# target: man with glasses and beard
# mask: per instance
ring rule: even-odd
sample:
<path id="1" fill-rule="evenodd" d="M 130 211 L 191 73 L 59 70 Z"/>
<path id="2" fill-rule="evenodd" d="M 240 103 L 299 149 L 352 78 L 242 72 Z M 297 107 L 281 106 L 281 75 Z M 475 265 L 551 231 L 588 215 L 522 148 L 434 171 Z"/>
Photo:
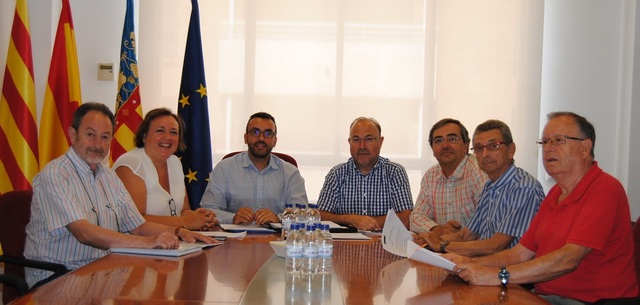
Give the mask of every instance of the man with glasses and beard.
<path id="1" fill-rule="evenodd" d="M 213 210 L 220 223 L 227 224 L 264 224 L 281 222 L 276 213 L 283 211 L 286 203 L 307 205 L 308 201 L 304 184 L 304 180 L 296 167 L 271 153 L 277 142 L 277 127 L 274 117 L 264 112 L 259 112 L 254 114 L 249 118 L 244 136 L 244 141 L 247 145 L 247 151 L 222 160 L 216 165 L 211 174 L 209 182 L 200 203 L 201 207 Z"/>
<path id="2" fill-rule="evenodd" d="M 379 155 L 384 138 L 381 134 L 380 124 L 373 118 L 358 117 L 351 123 L 348 141 L 350 145 L 351 158 L 346 162 L 333 167 L 326 176 L 324 184 L 319 196 L 318 203 L 322 220 L 327 220 L 354 227 L 360 230 L 380 230 L 383 226 L 389 209 L 393 209 L 408 229 L 409 215 L 413 207 L 409 181 L 406 171 L 401 165 Z"/>
<path id="3" fill-rule="evenodd" d="M 112 169 L 102 166 L 101 162 L 109 151 L 115 127 L 115 118 L 109 107 L 99 103 L 84 103 L 75 112 L 68 133 L 72 144 L 67 153 L 48 163 L 34 179 L 30 221 L 26 228 L 26 241 L 24 253 L 25 258 L 62 264 L 71 270 L 79 268 L 109 253 L 108 249 L 118 247 L 154 248 L 171 249 L 179 248 L 179 240 L 193 242 L 197 240 L 209 243 L 216 243 L 213 239 L 180 227 L 172 227 L 147 221 L 143 218 L 123 184 Z M 35 287 L 45 283 L 52 272 L 40 269 L 26 268 L 26 278 L 30 287 Z"/>
<path id="4" fill-rule="evenodd" d="M 469 256 L 480 256 L 494 253 L 515 246 L 528 227 L 532 219 L 536 213 L 544 196 L 543 188 L 538 181 L 524 170 L 515 166 L 514 156 L 516 151 L 516 145 L 513 141 L 510 129 L 504 122 L 497 120 L 489 120 L 477 126 L 473 134 L 472 149 L 477 158 L 479 167 L 489 176 L 490 180 L 485 186 L 475 211 L 468 224 L 460 231 L 439 236 L 432 232 L 427 232 L 419 235 L 424 238 L 431 249 L 440 252 L 451 252 Z"/>

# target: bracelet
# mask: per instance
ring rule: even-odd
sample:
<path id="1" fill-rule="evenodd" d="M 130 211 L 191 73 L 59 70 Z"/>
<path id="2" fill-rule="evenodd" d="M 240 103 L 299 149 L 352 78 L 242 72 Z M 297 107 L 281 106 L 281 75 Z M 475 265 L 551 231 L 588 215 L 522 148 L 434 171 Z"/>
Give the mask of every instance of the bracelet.
<path id="1" fill-rule="evenodd" d="M 184 225 L 176 228 L 174 233 L 175 233 L 176 236 L 179 236 L 179 230 L 182 229 L 187 229 L 188 231 L 188 227 Z"/>

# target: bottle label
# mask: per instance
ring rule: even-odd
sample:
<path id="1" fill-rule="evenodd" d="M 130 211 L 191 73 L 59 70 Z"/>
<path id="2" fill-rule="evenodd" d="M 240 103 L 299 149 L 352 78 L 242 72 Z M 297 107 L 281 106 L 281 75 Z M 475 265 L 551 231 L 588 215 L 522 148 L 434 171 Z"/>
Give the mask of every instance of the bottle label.
<path id="1" fill-rule="evenodd" d="M 311 258 L 319 257 L 318 256 L 318 248 L 316 247 L 305 247 L 304 250 L 304 257 Z"/>
<path id="2" fill-rule="evenodd" d="M 296 258 L 301 258 L 303 253 L 303 248 L 299 246 L 293 245 L 287 245 L 286 249 L 286 253 L 287 257 Z"/>
<path id="3" fill-rule="evenodd" d="M 330 245 L 327 245 L 319 247 L 318 252 L 318 256 L 321 257 L 325 258 L 332 257 L 332 253 L 333 247 Z"/>

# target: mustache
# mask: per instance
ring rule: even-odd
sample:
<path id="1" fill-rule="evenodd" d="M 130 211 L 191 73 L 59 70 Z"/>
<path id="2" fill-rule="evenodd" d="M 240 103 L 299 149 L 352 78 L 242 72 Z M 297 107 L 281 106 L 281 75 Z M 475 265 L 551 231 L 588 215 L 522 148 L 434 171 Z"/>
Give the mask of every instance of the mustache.
<path id="1" fill-rule="evenodd" d="M 357 153 L 359 154 L 362 153 L 369 153 L 369 151 L 365 149 L 361 149 L 360 150 L 359 149 Z"/>
<path id="2" fill-rule="evenodd" d="M 100 148 L 94 148 L 88 147 L 87 150 L 87 152 L 94 153 L 103 154 L 105 153 L 104 149 Z"/>

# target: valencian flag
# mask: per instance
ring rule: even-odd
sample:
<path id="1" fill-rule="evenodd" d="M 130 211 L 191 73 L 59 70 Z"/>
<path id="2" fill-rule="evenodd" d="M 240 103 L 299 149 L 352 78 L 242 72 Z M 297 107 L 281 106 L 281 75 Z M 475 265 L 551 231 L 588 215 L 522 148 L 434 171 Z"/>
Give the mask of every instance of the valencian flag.
<path id="1" fill-rule="evenodd" d="M 209 175 L 212 170 L 211 148 L 209 127 L 208 102 L 200 28 L 198 0 L 192 0 L 192 9 L 186 45 L 178 106 L 178 112 L 186 124 L 185 141 L 187 150 L 179 154 L 182 161 L 189 202 L 192 209 L 199 207 L 201 198 L 207 185 Z"/>
<path id="2" fill-rule="evenodd" d="M 32 188 L 31 184 L 33 177 L 39 172 L 38 155 L 37 119 L 32 53 L 28 13 L 26 0 L 17 0 L 9 45 L 0 101 L 0 194 L 15 190 L 24 190 Z"/>
<path id="3" fill-rule="evenodd" d="M 53 48 L 40 125 L 39 142 L 39 160 L 41 169 L 50 161 L 64 154 L 71 144 L 68 133 L 74 111 L 82 104 L 80 80 L 73 23 L 69 0 L 62 0 L 62 7 Z"/>
<path id="4" fill-rule="evenodd" d="M 137 60 L 136 53 L 136 44 L 133 19 L 134 13 L 133 0 L 127 0 L 127 6 L 122 36 L 122 42 L 120 54 L 120 65 L 118 79 L 119 91 L 116 98 L 116 129 L 111 147 L 111 164 L 117 160 L 121 155 L 135 147 L 134 142 L 135 133 L 142 120 L 142 108 L 139 89 Z"/>

